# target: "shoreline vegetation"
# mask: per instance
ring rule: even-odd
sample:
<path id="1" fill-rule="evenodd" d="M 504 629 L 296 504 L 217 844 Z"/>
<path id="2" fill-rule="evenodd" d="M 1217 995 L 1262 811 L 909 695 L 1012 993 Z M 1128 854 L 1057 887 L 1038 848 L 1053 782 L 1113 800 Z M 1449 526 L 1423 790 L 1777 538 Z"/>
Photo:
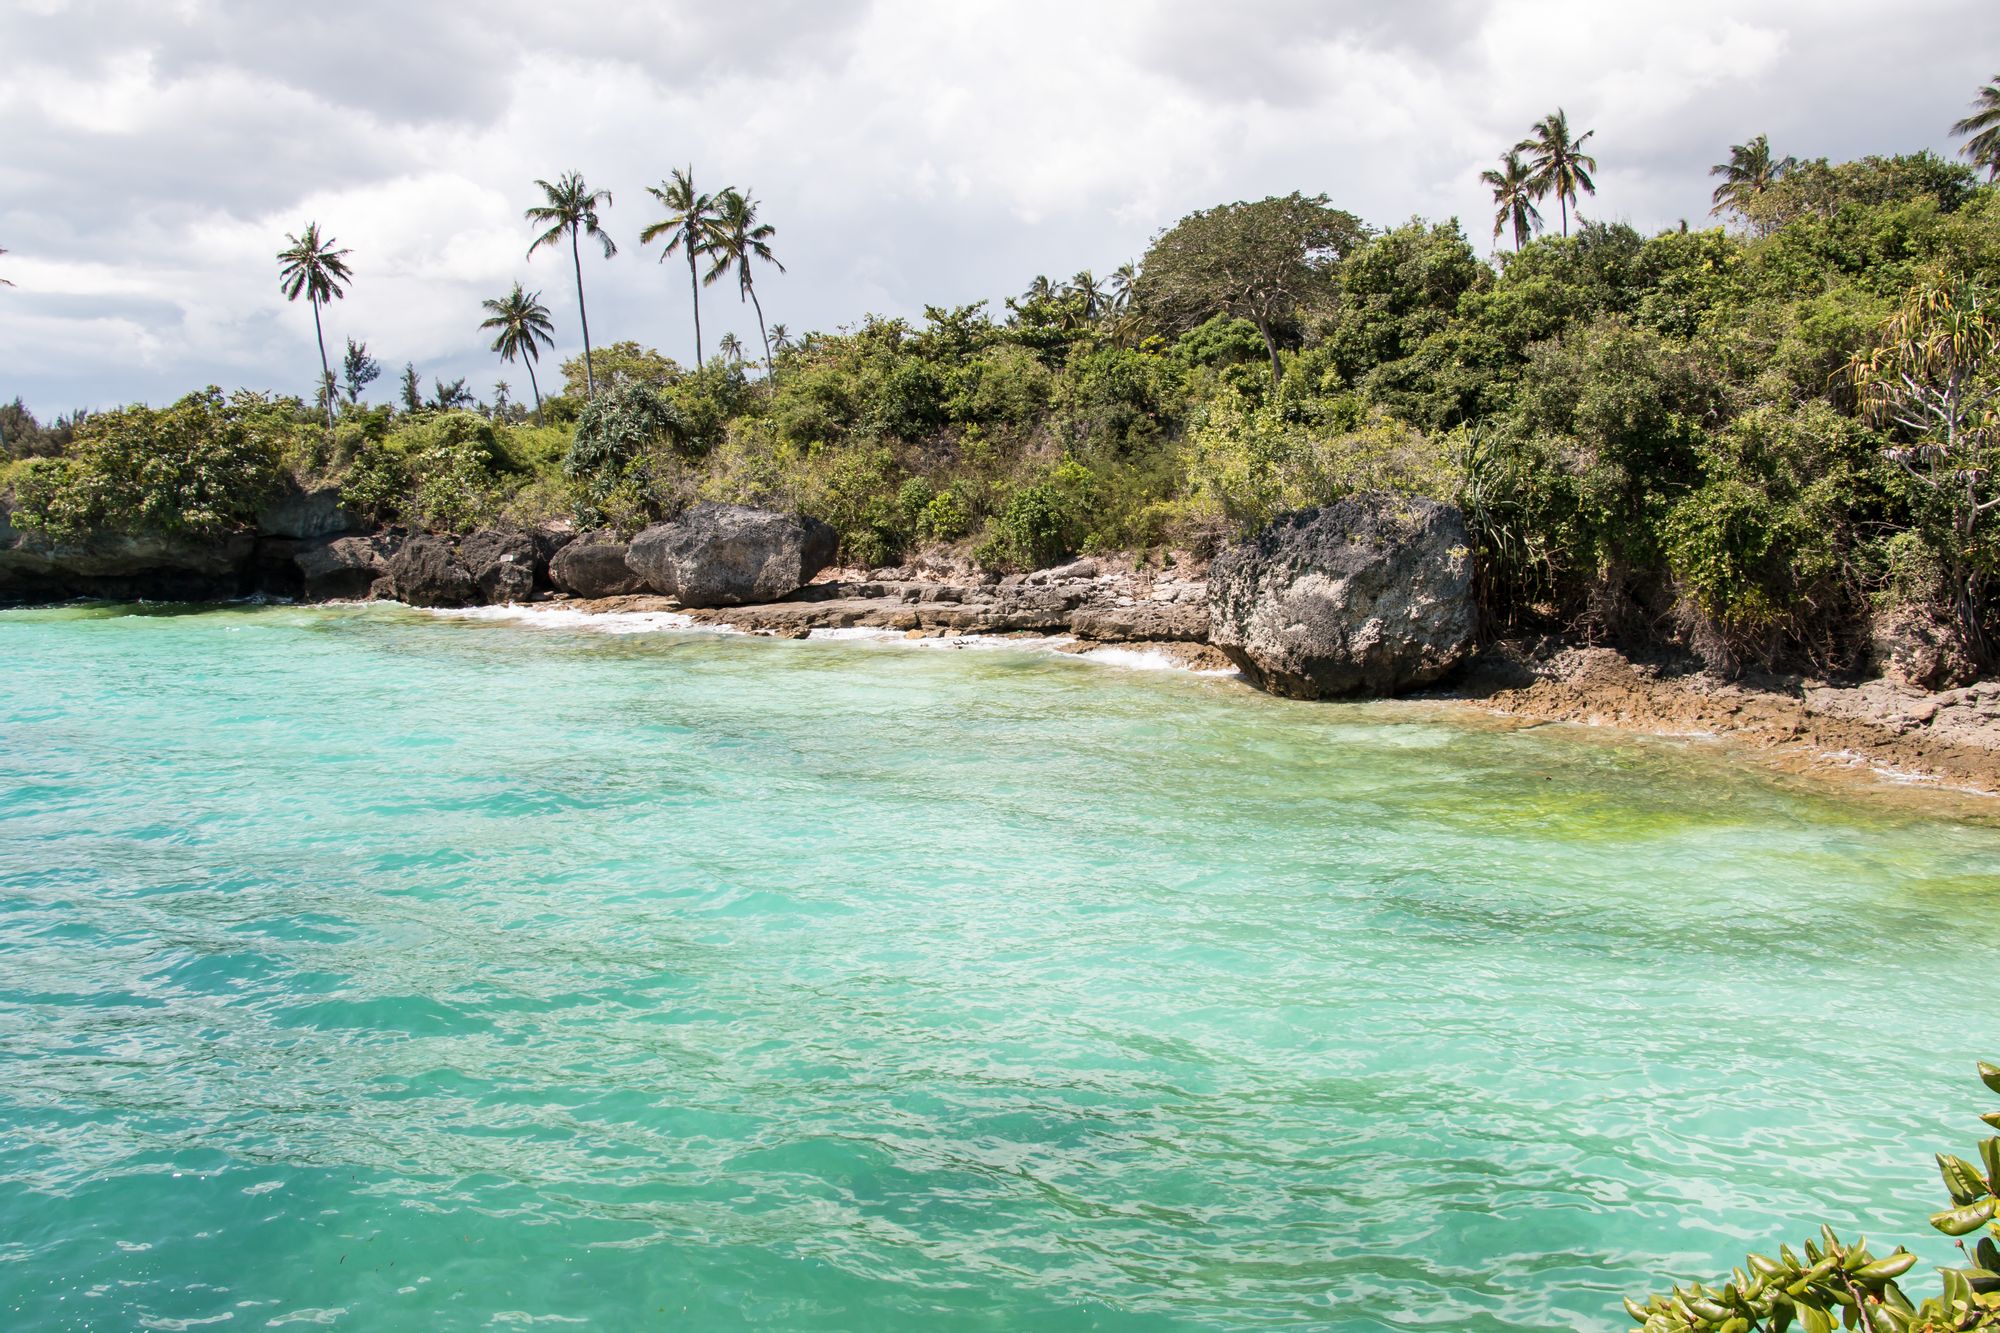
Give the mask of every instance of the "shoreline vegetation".
<path id="1" fill-rule="evenodd" d="M 535 183 L 533 254 L 567 249 L 583 348 L 548 394 L 533 373 L 557 316 L 520 282 L 467 317 L 530 376 L 532 410 L 498 382 L 488 400 L 405 365 L 398 405 L 363 401 L 382 366 L 351 336 L 335 375 L 324 319 L 366 267 L 312 221 L 280 253 L 282 292 L 311 306 L 319 373 L 308 395 L 203 389 L 172 403 L 39 421 L 19 402 L 0 410 L 0 600 L 271 595 L 321 600 L 376 596 L 439 609 L 566 598 L 579 610 L 654 610 L 776 635 L 867 628 L 910 634 L 1059 634 L 1233 665 L 1270 693 L 1301 698 L 1413 695 L 1537 717 L 1709 734 L 2000 789 L 2000 186 L 2000 78 L 1958 125 L 1970 166 L 1924 152 L 1839 163 L 1783 157 L 1759 134 L 1714 168 L 1716 227 L 1640 232 L 1594 218 L 1599 157 L 1616 151 L 1557 108 L 1483 176 L 1512 249 L 1482 259 L 1456 219 L 1369 225 L 1324 195 L 1295 192 L 1191 212 L 1110 277 L 1037 278 L 1020 296 L 801 335 L 765 320 L 756 267 L 777 268 L 776 233 L 749 190 L 698 191 L 691 166 L 649 190 L 664 213 L 637 234 L 686 267 L 698 328 L 690 366 L 632 340 L 590 341 L 584 257 L 614 259 L 613 196 L 572 171 Z M 1921 1305 L 1897 1289 L 1916 1258 L 1822 1233 L 1799 1252 L 1752 1256 L 1723 1286 L 1680 1288 L 1627 1311 L 1649 1331 L 2000 1329 L 2000 1250 L 1984 1235 Z M 1992 1229 L 2000 1202 L 2000 1137 L 1938 1163 L 1953 1205 L 1930 1223 L 1954 1238 Z M 763 357 L 727 336 L 708 354 L 698 325 L 703 290 L 728 281 L 758 317 Z"/>

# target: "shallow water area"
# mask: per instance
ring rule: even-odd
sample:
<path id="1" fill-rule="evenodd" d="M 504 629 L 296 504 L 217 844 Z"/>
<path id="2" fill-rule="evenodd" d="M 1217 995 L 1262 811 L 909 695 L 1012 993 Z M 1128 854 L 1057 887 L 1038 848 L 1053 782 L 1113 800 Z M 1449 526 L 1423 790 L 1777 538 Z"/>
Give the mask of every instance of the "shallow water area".
<path id="1" fill-rule="evenodd" d="M 1882 801 L 1740 763 L 1715 743 L 1493 724 L 1440 705 L 1297 705 L 1230 679 L 1098 663 L 1028 646 L 941 652 L 886 639 L 776 641 L 652 621 L 591 623 L 353 606 L 0 612 L 0 1317 L 9 1329 L 251 1327 L 474 1328 L 525 1323 L 799 1329 L 1622 1329 L 1618 1298 L 1705 1276 L 1825 1222 L 1946 1257 L 1923 1218 L 1944 1204 L 1929 1153 L 1967 1152 L 1992 1101 L 1970 1075 L 2000 1044 L 1974 1020 L 2000 1002 L 2000 832 L 1913 792 Z"/>

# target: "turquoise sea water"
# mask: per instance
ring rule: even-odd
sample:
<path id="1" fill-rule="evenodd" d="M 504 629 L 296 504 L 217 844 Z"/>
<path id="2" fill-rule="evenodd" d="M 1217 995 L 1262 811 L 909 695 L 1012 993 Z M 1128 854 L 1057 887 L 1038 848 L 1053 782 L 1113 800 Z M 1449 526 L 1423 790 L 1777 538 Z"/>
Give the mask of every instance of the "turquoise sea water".
<path id="1" fill-rule="evenodd" d="M 1705 746 L 1555 728 L 1505 730 L 1436 708 L 1290 704 L 1226 680 L 1109 668 L 1043 654 L 585 630 L 369 609 L 266 608 L 171 614 L 98 609 L 0 613 L 0 1320 L 7 1330 L 250 1328 L 471 1329 L 541 1323 L 604 1329 L 1619 1329 L 1617 1295 L 1717 1271 L 1822 1219 L 1943 1254 L 1922 1221 L 1942 1201 L 1928 1153 L 1966 1150 L 1990 1101 L 1969 1075 L 1974 1058 L 2000 1054 L 2000 832 L 1757 772 Z"/>

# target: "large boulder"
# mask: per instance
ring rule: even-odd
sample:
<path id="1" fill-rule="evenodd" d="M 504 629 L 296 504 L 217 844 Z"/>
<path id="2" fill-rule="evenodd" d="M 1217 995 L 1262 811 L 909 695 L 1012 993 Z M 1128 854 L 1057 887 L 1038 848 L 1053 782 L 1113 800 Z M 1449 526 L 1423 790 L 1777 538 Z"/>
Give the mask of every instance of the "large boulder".
<path id="1" fill-rule="evenodd" d="M 495 604 L 524 601 L 534 594 L 541 555 L 534 537 L 522 532 L 498 529 L 481 529 L 464 538 L 458 545 L 458 559 L 471 574 L 485 601 Z"/>
<path id="2" fill-rule="evenodd" d="M 1870 661 L 1880 675 L 1904 687 L 1927 691 L 1938 691 L 1968 685 L 1977 675 L 1976 657 L 1965 645 L 1964 637 L 1944 609 L 1919 603 L 1891 606 L 1875 612 L 1868 621 Z"/>
<path id="3" fill-rule="evenodd" d="M 460 607 L 480 602 L 479 588 L 471 573 L 460 559 L 453 543 L 444 537 L 424 535 L 410 538 L 387 562 L 387 575 L 393 584 L 397 600 L 416 607 Z"/>
<path id="4" fill-rule="evenodd" d="M 676 598 L 686 607 L 729 606 L 777 601 L 798 590 L 834 557 L 838 536 L 827 524 L 798 515 L 729 504 L 703 503 L 673 520 L 646 528 L 632 542 L 625 561 L 653 592 Z"/>
<path id="5" fill-rule="evenodd" d="M 1282 518 L 1251 541 L 1228 549 L 1213 562 L 1209 575 L 1210 639 L 1256 683 L 1272 693 L 1301 698 L 1397 694 L 1438 681 L 1473 652 L 1476 626 L 1468 532 L 1458 508 L 1435 501 L 1369 493 Z"/>
<path id="6" fill-rule="evenodd" d="M 586 534 L 562 546 L 550 559 L 548 569 L 549 580 L 556 589 L 576 597 L 592 599 L 640 593 L 646 590 L 645 580 L 626 563 L 628 545 L 608 539 L 599 534 Z"/>
<path id="7" fill-rule="evenodd" d="M 291 558 L 301 577 L 303 596 L 313 601 L 362 599 L 370 596 L 374 584 L 388 574 L 388 563 L 398 547 L 395 540 L 385 534 L 367 536 L 339 536 L 301 542 Z"/>

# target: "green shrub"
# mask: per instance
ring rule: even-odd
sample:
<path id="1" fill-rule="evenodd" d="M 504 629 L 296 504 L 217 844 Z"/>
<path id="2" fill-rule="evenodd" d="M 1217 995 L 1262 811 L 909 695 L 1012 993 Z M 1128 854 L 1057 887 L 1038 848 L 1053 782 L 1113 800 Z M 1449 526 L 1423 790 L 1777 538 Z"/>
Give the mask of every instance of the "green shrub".
<path id="1" fill-rule="evenodd" d="M 38 461 L 15 476 L 16 507 L 13 522 L 21 528 L 64 539 L 100 532 L 162 532 L 209 536 L 248 524 L 277 487 L 281 460 L 299 435 L 308 431 L 289 411 L 261 396 L 240 392 L 227 400 L 213 386 L 160 410 L 138 405 L 91 416 L 83 423 L 64 458 Z"/>

